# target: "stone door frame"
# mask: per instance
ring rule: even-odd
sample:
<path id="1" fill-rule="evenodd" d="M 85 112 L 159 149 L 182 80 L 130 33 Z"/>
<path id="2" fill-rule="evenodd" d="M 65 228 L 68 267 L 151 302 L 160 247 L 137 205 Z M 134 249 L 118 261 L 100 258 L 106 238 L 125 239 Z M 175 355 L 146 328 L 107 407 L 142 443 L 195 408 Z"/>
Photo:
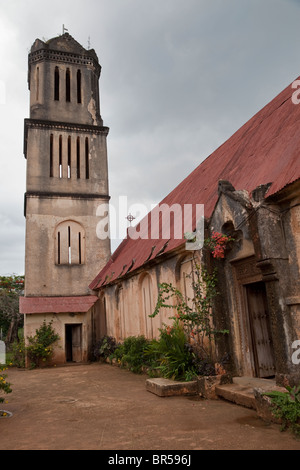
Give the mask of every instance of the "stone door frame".
<path id="1" fill-rule="evenodd" d="M 239 369 L 244 376 L 256 377 L 256 372 L 254 350 L 252 342 L 250 322 L 248 309 L 247 290 L 247 285 L 259 282 L 264 282 L 262 271 L 258 268 L 255 254 L 246 258 L 233 260 L 230 263 L 232 270 L 234 282 L 234 294 L 235 298 L 233 303 L 236 307 L 235 311 L 233 314 L 233 321 L 235 325 L 234 332 L 233 331 L 234 337 L 235 348 L 239 365 Z"/>

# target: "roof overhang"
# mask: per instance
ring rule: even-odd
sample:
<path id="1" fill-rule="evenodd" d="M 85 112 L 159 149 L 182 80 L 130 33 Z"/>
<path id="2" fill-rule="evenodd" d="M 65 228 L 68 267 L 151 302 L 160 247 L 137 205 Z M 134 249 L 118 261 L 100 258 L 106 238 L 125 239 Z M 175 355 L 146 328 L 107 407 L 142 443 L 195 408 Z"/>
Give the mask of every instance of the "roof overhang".
<path id="1" fill-rule="evenodd" d="M 67 297 L 20 297 L 20 301 L 19 306 L 21 314 L 25 314 L 62 313 L 85 313 L 89 311 L 94 305 L 98 299 L 98 296 L 89 296 Z"/>

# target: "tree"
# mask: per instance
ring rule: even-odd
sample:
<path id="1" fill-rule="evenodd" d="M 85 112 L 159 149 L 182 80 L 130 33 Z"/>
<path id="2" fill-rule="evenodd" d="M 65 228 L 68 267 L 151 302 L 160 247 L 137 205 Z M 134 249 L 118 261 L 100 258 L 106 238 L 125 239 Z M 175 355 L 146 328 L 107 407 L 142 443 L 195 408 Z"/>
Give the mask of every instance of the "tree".
<path id="1" fill-rule="evenodd" d="M 23 326 L 23 316 L 19 312 L 19 298 L 24 289 L 24 276 L 16 275 L 15 274 L 8 276 L 0 276 L 0 330 L 2 331 L 2 335 L 6 337 L 6 341 L 10 343 L 17 339 L 18 339 L 18 329 Z"/>

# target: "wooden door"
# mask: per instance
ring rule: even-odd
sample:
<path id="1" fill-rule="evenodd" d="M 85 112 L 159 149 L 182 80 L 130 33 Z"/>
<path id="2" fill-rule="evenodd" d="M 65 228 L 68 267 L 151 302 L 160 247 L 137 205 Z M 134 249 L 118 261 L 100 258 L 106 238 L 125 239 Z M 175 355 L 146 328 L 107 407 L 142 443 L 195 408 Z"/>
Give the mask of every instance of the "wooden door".
<path id="1" fill-rule="evenodd" d="M 83 325 L 79 324 L 77 325 L 73 325 L 72 328 L 72 360 L 75 362 L 80 362 L 82 359 L 82 326 Z"/>
<path id="2" fill-rule="evenodd" d="M 275 375 L 275 367 L 273 349 L 269 318 L 265 285 L 263 282 L 257 282 L 246 286 L 248 311 L 249 315 L 249 321 L 255 370 L 255 375 L 258 377 L 269 377 Z"/>

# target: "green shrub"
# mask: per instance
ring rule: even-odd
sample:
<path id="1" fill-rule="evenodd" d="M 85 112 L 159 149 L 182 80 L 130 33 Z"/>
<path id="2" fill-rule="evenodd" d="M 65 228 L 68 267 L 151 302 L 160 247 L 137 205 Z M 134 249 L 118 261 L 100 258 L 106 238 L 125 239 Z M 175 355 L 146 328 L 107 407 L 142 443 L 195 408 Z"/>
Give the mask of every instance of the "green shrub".
<path id="1" fill-rule="evenodd" d="M 10 360 L 12 365 L 19 368 L 24 368 L 25 366 L 25 342 L 23 337 L 20 341 L 14 341 L 12 345 L 11 344 L 10 356 Z"/>
<path id="2" fill-rule="evenodd" d="M 118 346 L 118 344 L 115 339 L 114 337 L 105 335 L 96 343 L 93 349 L 94 358 L 97 359 L 102 358 L 106 359 L 107 358 L 112 358 L 115 351 Z"/>
<path id="3" fill-rule="evenodd" d="M 50 359 L 53 352 L 53 344 L 59 339 L 59 335 L 55 333 L 55 332 L 52 326 L 52 321 L 47 325 L 45 319 L 42 325 L 37 329 L 35 336 L 27 338 L 29 344 L 26 348 L 29 360 L 31 361 L 31 367 L 33 368 L 39 366 L 41 361 L 45 362 Z"/>
<path id="4" fill-rule="evenodd" d="M 117 361 L 124 367 L 135 373 L 141 373 L 143 370 L 143 368 L 148 366 L 148 361 L 145 352 L 146 347 L 149 345 L 149 341 L 142 335 L 136 337 L 132 336 L 125 339 L 124 342 L 117 347 L 114 352 L 114 356 Z"/>
<path id="5" fill-rule="evenodd" d="M 300 386 L 296 387 L 291 387 L 287 386 L 286 388 L 287 392 L 275 391 L 264 393 L 271 398 L 272 406 L 272 411 L 275 417 L 279 418 L 282 422 L 282 430 L 290 429 L 297 437 L 300 437 Z"/>
<path id="6" fill-rule="evenodd" d="M 190 380 L 197 374 L 193 363 L 194 355 L 190 349 L 187 340 L 187 336 L 183 326 L 176 318 L 172 326 L 165 326 L 160 330 L 160 336 L 158 340 L 152 340 L 146 350 L 150 367 L 149 374 L 157 373 L 165 378 L 176 380 L 181 380 L 185 381 Z"/>
<path id="7" fill-rule="evenodd" d="M 0 392 L 7 394 L 12 393 L 11 384 L 7 382 L 6 377 L 7 379 L 7 375 L 3 373 L 8 368 L 5 366 L 0 364 Z M 2 397 L 0 397 L 0 403 L 2 403 L 4 402 L 4 398 Z"/>

